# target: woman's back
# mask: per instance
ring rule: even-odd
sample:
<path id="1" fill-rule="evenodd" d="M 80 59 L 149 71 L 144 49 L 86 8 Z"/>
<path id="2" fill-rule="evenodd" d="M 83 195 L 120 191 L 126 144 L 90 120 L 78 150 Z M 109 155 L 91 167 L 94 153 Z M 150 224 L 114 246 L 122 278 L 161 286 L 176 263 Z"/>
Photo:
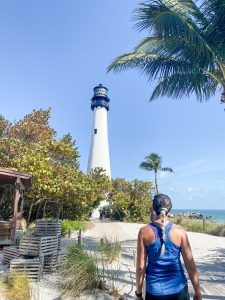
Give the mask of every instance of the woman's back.
<path id="1" fill-rule="evenodd" d="M 162 229 L 154 223 L 151 223 L 146 231 L 146 235 L 151 232 L 146 238 L 146 248 L 148 260 L 148 264 L 146 270 L 146 287 L 149 293 L 153 295 L 167 295 L 179 293 L 182 289 L 186 286 L 187 282 L 180 260 L 180 254 L 181 250 L 180 243 L 181 238 L 179 234 L 179 227 L 178 227 L 172 223 L 167 223 L 165 230 L 165 236 L 163 241 L 162 234 Z M 163 242 L 165 247 L 165 251 L 163 256 L 160 256 Z"/>

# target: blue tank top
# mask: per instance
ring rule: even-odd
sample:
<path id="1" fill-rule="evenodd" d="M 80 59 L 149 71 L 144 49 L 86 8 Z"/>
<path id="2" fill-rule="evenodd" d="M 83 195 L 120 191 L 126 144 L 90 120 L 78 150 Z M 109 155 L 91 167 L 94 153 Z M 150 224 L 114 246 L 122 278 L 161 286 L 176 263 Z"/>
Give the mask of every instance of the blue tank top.
<path id="1" fill-rule="evenodd" d="M 163 257 L 160 257 L 161 248 L 162 242 L 162 229 L 158 226 L 152 223 L 149 225 L 155 233 L 155 243 L 146 246 L 148 260 L 148 264 L 146 270 L 146 288 L 149 293 L 156 296 L 170 295 L 179 293 L 186 285 L 187 281 L 180 259 L 181 248 L 173 243 L 169 238 L 168 234 L 174 223 L 168 223 L 165 229 L 165 253 Z"/>

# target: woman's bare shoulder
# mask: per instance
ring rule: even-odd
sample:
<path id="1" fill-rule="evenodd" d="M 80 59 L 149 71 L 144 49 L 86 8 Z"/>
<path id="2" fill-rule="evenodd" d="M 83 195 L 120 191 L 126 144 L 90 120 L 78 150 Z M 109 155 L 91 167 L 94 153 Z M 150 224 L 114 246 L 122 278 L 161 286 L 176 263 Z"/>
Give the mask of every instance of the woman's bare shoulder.
<path id="1" fill-rule="evenodd" d="M 186 231 L 185 230 L 181 225 L 173 224 L 173 225 L 172 229 L 178 233 L 178 234 L 182 235 L 186 235 Z"/>
<path id="2" fill-rule="evenodd" d="M 139 232 L 143 234 L 149 231 L 150 227 L 148 224 L 146 225 L 144 225 L 144 226 L 140 228 Z"/>

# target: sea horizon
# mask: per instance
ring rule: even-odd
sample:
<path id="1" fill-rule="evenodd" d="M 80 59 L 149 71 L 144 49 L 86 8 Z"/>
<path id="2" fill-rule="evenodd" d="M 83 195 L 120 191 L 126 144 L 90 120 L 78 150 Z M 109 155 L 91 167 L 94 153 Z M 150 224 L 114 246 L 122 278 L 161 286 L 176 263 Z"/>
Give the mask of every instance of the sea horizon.
<path id="1" fill-rule="evenodd" d="M 210 220 L 217 222 L 225 222 L 225 209 L 198 209 L 187 208 L 183 209 L 172 209 L 171 211 L 172 213 L 189 212 L 193 212 L 202 214 L 205 217 L 211 217 Z"/>

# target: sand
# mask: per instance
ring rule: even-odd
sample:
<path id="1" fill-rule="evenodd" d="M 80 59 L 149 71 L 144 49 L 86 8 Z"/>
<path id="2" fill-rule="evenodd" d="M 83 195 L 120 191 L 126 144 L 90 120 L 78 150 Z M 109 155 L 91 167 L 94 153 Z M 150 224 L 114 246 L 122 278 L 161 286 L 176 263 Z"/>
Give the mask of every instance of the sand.
<path id="1" fill-rule="evenodd" d="M 102 221 L 102 222 L 98 220 L 94 222 L 94 227 L 82 234 L 82 241 L 84 246 L 94 251 L 99 243 L 100 238 L 106 236 L 112 239 L 116 239 L 121 242 L 122 250 L 119 262 L 115 262 L 108 267 L 107 270 L 108 274 L 114 274 L 116 280 L 109 279 L 124 297 L 126 300 L 135 299 L 134 295 L 135 287 L 135 279 L 134 252 L 136 249 L 136 242 L 138 231 L 144 225 L 142 224 Z M 203 299 L 225 299 L 225 238 L 212 236 L 206 234 L 189 232 L 188 235 L 200 276 L 200 281 Z M 35 289 L 38 290 L 39 297 L 34 300 L 54 300 L 59 299 L 68 300 L 65 298 L 59 298 L 59 292 L 57 288 L 57 279 L 55 275 L 44 276 L 44 277 Z M 102 293 L 98 293 L 94 296 L 82 296 L 79 300 L 94 300 L 92 299 L 106 300 L 112 298 Z M 77 233 L 74 233 L 70 239 L 66 238 L 63 241 L 65 245 L 77 240 Z M 189 281 L 190 290 L 190 294 L 193 294 L 193 290 Z M 0 276 L 2 272 L 2 266 L 0 261 Z"/>
<path id="2" fill-rule="evenodd" d="M 200 281 L 203 299 L 225 299 L 225 237 L 218 237 L 200 233 L 187 232 L 200 276 Z M 121 272 L 119 280 L 118 288 L 125 297 L 125 299 L 134 299 L 135 285 L 134 287 L 135 277 L 134 257 L 133 253 L 136 249 L 136 242 L 138 231 L 144 225 L 142 224 L 128 223 L 100 221 L 95 221 L 95 227 L 91 230 L 86 231 L 83 235 L 84 243 L 88 243 L 93 246 L 94 244 L 99 242 L 100 237 L 106 236 L 113 239 L 121 240 L 122 250 L 120 261 L 123 265 L 121 267 Z M 193 294 L 193 290 L 189 281 L 190 290 L 190 294 Z"/>

